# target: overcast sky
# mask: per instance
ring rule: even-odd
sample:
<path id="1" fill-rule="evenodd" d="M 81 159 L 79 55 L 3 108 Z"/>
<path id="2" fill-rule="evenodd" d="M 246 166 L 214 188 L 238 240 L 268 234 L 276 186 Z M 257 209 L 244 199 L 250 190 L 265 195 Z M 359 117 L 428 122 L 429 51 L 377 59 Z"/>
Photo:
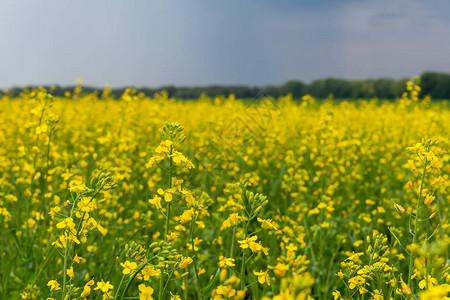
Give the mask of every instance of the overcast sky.
<path id="1" fill-rule="evenodd" d="M 288 1 L 278 0 L 188 0 L 141 1 L 127 0 L 79 0 L 75 1 L 55 0 L 1 0 L 0 5 L 0 88 L 26 85 L 73 84 L 78 77 L 83 78 L 84 84 L 102 87 L 109 80 L 115 88 L 129 85 L 156 87 L 169 84 L 183 85 L 230 84 L 265 85 L 282 83 L 290 79 L 298 79 L 308 82 L 314 79 L 328 77 L 358 78 L 389 77 L 410 77 L 428 70 L 450 72 L 450 0 L 444 0 L 323 0 Z"/>

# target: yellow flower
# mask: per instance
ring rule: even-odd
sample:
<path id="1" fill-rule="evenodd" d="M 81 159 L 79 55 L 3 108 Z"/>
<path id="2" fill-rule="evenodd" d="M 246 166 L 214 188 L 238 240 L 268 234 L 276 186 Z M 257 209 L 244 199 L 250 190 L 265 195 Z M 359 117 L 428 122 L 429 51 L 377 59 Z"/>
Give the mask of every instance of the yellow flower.
<path id="1" fill-rule="evenodd" d="M 188 167 L 188 169 L 194 168 L 194 166 L 192 162 L 188 159 L 181 153 L 177 151 L 173 151 L 172 155 L 171 155 L 173 162 L 177 165 L 184 165 Z"/>
<path id="2" fill-rule="evenodd" d="M 73 279 L 74 275 L 73 266 L 70 267 L 70 268 L 66 270 L 67 275 L 71 278 Z"/>
<path id="3" fill-rule="evenodd" d="M 240 216 L 236 213 L 231 213 L 228 218 L 224 221 L 222 226 L 221 229 L 222 230 L 230 227 L 235 226 L 240 223 L 243 219 L 244 218 Z"/>
<path id="4" fill-rule="evenodd" d="M 176 188 L 171 188 L 164 191 L 163 189 L 159 188 L 157 191 L 158 194 L 164 196 L 164 200 L 167 202 L 171 202 L 173 199 L 173 193 L 176 192 Z"/>
<path id="5" fill-rule="evenodd" d="M 58 206 L 51 208 L 49 213 L 47 213 L 51 216 L 52 220 L 60 211 L 62 209 Z"/>
<path id="6" fill-rule="evenodd" d="M 240 247 L 243 249 L 247 249 L 247 248 L 251 249 L 252 252 L 258 252 L 262 250 L 262 246 L 260 243 L 256 243 L 257 237 L 258 239 L 257 235 L 255 235 L 251 237 L 247 237 L 245 240 L 241 240 L 237 242 L 241 244 Z"/>
<path id="7" fill-rule="evenodd" d="M 219 285 L 216 289 L 216 293 L 219 295 L 223 295 L 229 297 L 233 297 L 235 295 L 236 291 L 230 286 L 225 286 Z"/>
<path id="8" fill-rule="evenodd" d="M 76 254 L 74 258 L 73 259 L 74 262 L 77 263 L 85 262 L 86 261 L 85 259 L 81 257 Z"/>
<path id="9" fill-rule="evenodd" d="M 27 220 L 28 226 L 30 229 L 33 228 L 36 223 L 36 221 L 34 219 L 30 218 Z"/>
<path id="10" fill-rule="evenodd" d="M 410 295 L 411 294 L 411 290 L 409 286 L 406 283 L 402 282 L 401 281 L 402 292 L 407 295 Z"/>
<path id="11" fill-rule="evenodd" d="M 70 182 L 69 186 L 70 186 L 69 190 L 72 192 L 79 193 L 81 193 L 88 189 L 83 182 L 76 180 L 74 180 Z"/>
<path id="12" fill-rule="evenodd" d="M 56 224 L 56 227 L 59 229 L 74 229 L 75 227 L 75 223 L 73 222 L 73 218 L 67 218 L 62 221 Z"/>
<path id="13" fill-rule="evenodd" d="M 269 269 L 273 269 L 274 274 L 279 277 L 284 277 L 287 270 L 289 270 L 289 266 L 282 262 L 277 262 L 277 265 L 273 266 L 268 266 Z"/>
<path id="14" fill-rule="evenodd" d="M 436 197 L 429 194 L 427 194 L 424 201 L 424 204 L 427 205 L 431 204 L 431 202 L 433 202 L 435 198 Z"/>
<path id="15" fill-rule="evenodd" d="M 234 261 L 236 261 L 232 258 L 227 258 L 223 256 L 219 256 L 219 261 L 218 265 L 220 269 L 221 268 L 226 269 L 226 268 L 235 266 Z"/>
<path id="16" fill-rule="evenodd" d="M 161 270 L 159 269 L 157 269 L 152 266 L 146 266 L 141 272 L 143 276 L 144 280 L 148 281 L 150 278 L 151 277 L 159 277 L 161 273 Z"/>
<path id="17" fill-rule="evenodd" d="M 356 262 L 354 261 L 359 259 L 359 256 L 361 256 L 365 254 L 362 252 L 356 253 L 352 252 L 352 254 L 345 260 L 349 260 L 354 262 Z"/>
<path id="18" fill-rule="evenodd" d="M 170 233 L 170 234 L 165 237 L 167 237 L 167 241 L 169 241 L 169 242 L 176 239 L 179 235 L 179 233 L 175 232 L 174 232 Z"/>
<path id="19" fill-rule="evenodd" d="M 129 274 L 134 271 L 137 267 L 137 263 L 136 262 L 132 262 L 126 261 L 124 263 L 120 263 L 120 265 L 124 268 L 122 272 L 125 275 Z"/>
<path id="20" fill-rule="evenodd" d="M 438 185 L 444 182 L 445 181 L 442 176 L 440 176 L 430 185 Z"/>
<path id="21" fill-rule="evenodd" d="M 180 217 L 180 223 L 183 224 L 192 220 L 192 214 L 191 210 L 185 210 L 181 216 Z"/>
<path id="22" fill-rule="evenodd" d="M 186 203 L 187 203 L 189 207 L 193 206 L 196 202 L 195 198 L 194 197 L 191 192 L 187 191 L 183 192 L 183 193 L 185 196 Z"/>
<path id="23" fill-rule="evenodd" d="M 149 203 L 153 205 L 158 209 L 162 209 L 161 202 L 161 197 L 160 197 L 156 195 L 155 196 L 155 197 L 151 199 L 149 199 Z"/>
<path id="24" fill-rule="evenodd" d="M 277 228 L 274 223 L 271 219 L 263 219 L 259 217 L 257 219 L 258 222 L 262 223 L 261 226 L 264 229 L 270 229 L 277 230 Z"/>
<path id="25" fill-rule="evenodd" d="M 406 212 L 405 211 L 405 209 L 400 205 L 396 203 L 394 203 L 394 208 L 398 211 L 402 213 Z"/>
<path id="26" fill-rule="evenodd" d="M 448 300 L 447 296 L 450 291 L 450 285 L 448 284 L 444 284 L 440 285 L 437 285 L 432 287 L 428 290 L 420 292 L 419 295 L 421 300 Z"/>
<path id="27" fill-rule="evenodd" d="M 333 291 L 332 295 L 334 296 L 334 300 L 340 299 L 342 298 L 340 292 L 336 290 L 337 291 Z"/>
<path id="28" fill-rule="evenodd" d="M 411 190 L 413 190 L 413 185 L 410 179 L 407 183 L 407 187 Z"/>
<path id="29" fill-rule="evenodd" d="M 172 146 L 172 141 L 168 140 L 164 140 L 166 141 L 162 141 L 159 146 L 155 149 L 155 152 L 159 154 L 162 153 L 168 153 L 170 152 L 171 144 Z"/>
<path id="30" fill-rule="evenodd" d="M 258 276 L 258 281 L 261 285 L 262 284 L 266 282 L 268 286 L 270 286 L 269 275 L 268 276 L 268 271 L 261 271 L 259 272 L 253 271 L 254 275 Z"/>
<path id="31" fill-rule="evenodd" d="M 366 288 L 362 287 L 359 288 L 359 293 L 362 294 L 369 292 L 368 291 Z"/>
<path id="32" fill-rule="evenodd" d="M 83 298 L 87 297 L 90 293 L 91 291 L 91 287 L 94 283 L 94 280 L 91 280 L 87 282 L 83 289 L 83 291 L 80 296 Z"/>
<path id="33" fill-rule="evenodd" d="M 365 279 L 361 276 L 357 275 L 359 276 L 352 277 L 354 278 L 349 279 L 349 288 L 352 289 L 353 289 L 358 286 L 362 286 L 365 282 Z"/>
<path id="34" fill-rule="evenodd" d="M 193 262 L 193 259 L 189 257 L 184 257 L 186 258 L 182 258 L 180 263 L 179 264 L 179 268 L 182 269 L 186 267 L 191 263 Z"/>
<path id="35" fill-rule="evenodd" d="M 376 300 L 384 300 L 384 296 L 383 296 L 382 292 L 376 289 L 374 291 L 373 299 Z"/>
<path id="36" fill-rule="evenodd" d="M 153 300 L 152 295 L 154 291 L 152 287 L 148 286 L 148 288 L 145 284 L 141 284 L 138 286 L 139 292 L 140 290 L 139 296 L 139 300 Z"/>
<path id="37" fill-rule="evenodd" d="M 428 276 L 428 287 L 430 288 L 438 284 L 438 283 L 437 279 L 432 277 L 429 274 Z M 427 283 L 426 279 L 424 279 L 419 282 L 419 288 L 421 289 L 425 289 L 427 287 Z"/>
<path id="38" fill-rule="evenodd" d="M 173 295 L 175 294 L 172 294 L 172 292 L 170 292 L 171 296 L 170 300 L 181 300 L 181 297 L 177 294 Z"/>
<path id="39" fill-rule="evenodd" d="M 50 280 L 47 284 L 47 286 L 50 286 L 50 290 L 52 291 L 55 290 L 59 290 L 61 289 L 60 284 L 56 281 L 58 280 Z"/>
<path id="40" fill-rule="evenodd" d="M 97 285 L 95 289 L 93 290 L 100 290 L 104 293 L 106 293 L 110 290 L 114 288 L 113 287 L 108 280 L 106 283 L 102 280 L 99 282 L 97 282 Z"/>

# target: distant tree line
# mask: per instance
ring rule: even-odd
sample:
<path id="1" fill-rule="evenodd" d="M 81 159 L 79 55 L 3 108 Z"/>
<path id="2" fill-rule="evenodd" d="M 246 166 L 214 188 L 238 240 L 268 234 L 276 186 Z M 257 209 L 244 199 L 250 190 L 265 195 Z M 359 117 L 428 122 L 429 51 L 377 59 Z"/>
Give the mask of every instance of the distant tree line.
<path id="1" fill-rule="evenodd" d="M 254 98 L 263 95 L 267 95 L 273 97 L 279 97 L 291 93 L 294 98 L 299 98 L 306 94 L 309 94 L 317 98 L 325 98 L 331 95 L 335 98 L 355 99 L 362 98 L 370 98 L 377 97 L 381 99 L 394 99 L 400 97 L 406 86 L 407 78 L 397 79 L 386 78 L 357 80 L 350 80 L 335 78 L 327 78 L 315 80 L 308 84 L 298 80 L 291 80 L 282 85 L 278 86 L 271 85 L 262 87 L 254 87 L 243 85 L 218 85 L 191 87 L 182 86 L 178 87 L 174 86 L 165 86 L 158 88 L 136 88 L 138 92 L 142 92 L 146 95 L 150 96 L 163 90 L 167 91 L 170 97 L 186 99 L 194 99 L 199 98 L 202 93 L 212 97 L 217 96 L 226 96 L 233 94 L 238 98 Z M 450 99 L 450 74 L 431 72 L 425 72 L 420 77 L 420 82 L 422 89 L 422 95 L 428 95 L 435 99 Z M 46 87 L 54 96 L 64 96 L 66 92 L 73 92 L 74 86 L 63 87 L 59 86 Z M 83 93 L 96 93 L 100 96 L 103 92 L 103 89 L 86 86 L 82 86 Z M 12 88 L 7 91 L 8 95 L 12 97 L 20 95 L 26 88 Z M 124 88 L 111 89 L 110 95 L 115 98 L 119 98 L 124 93 Z M 4 96 L 5 91 L 0 92 Z"/>

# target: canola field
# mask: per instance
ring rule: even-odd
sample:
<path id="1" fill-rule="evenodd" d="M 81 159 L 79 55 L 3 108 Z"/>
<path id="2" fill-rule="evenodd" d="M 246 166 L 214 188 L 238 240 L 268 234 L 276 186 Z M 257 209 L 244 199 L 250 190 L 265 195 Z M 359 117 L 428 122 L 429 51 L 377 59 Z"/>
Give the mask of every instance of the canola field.
<path id="1" fill-rule="evenodd" d="M 409 82 L 404 94 L 394 102 L 382 102 L 375 99 L 350 102 L 317 101 L 308 95 L 296 101 L 289 96 L 273 99 L 263 93 L 258 99 L 241 101 L 232 96 L 212 98 L 206 96 L 190 101 L 171 99 L 164 92 L 149 97 L 128 89 L 120 99 L 112 99 L 107 95 L 83 94 L 80 88 L 62 98 L 55 98 L 43 89 L 28 91 L 13 100 L 4 95 L 0 102 L 0 299 L 184 299 L 296 299 L 447 299 L 450 291 L 449 149 L 450 109 L 447 102 L 418 97 L 420 89 L 416 82 Z"/>

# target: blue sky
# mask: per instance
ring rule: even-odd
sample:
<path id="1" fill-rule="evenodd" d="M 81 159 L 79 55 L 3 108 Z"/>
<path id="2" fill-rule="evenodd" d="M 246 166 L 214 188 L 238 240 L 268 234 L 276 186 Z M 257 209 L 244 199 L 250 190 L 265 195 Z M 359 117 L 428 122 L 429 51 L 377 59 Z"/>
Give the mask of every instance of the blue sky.
<path id="1" fill-rule="evenodd" d="M 423 1 L 415 0 L 309 0 L 305 1 L 229 0 L 152 1 L 146 0 L 83 0 L 73 1 L 57 0 L 35 1 L 2 0 L 0 4 L 0 34 L 2 41 L 0 49 L 0 88 L 26 85 L 73 84 L 78 77 L 83 78 L 84 84 L 102 87 L 109 80 L 114 87 L 137 86 L 232 84 L 262 85 L 282 83 L 292 78 L 305 81 L 332 76 L 352 79 L 380 77 L 411 77 L 428 70 L 450 72 L 450 17 L 450 0 Z"/>

